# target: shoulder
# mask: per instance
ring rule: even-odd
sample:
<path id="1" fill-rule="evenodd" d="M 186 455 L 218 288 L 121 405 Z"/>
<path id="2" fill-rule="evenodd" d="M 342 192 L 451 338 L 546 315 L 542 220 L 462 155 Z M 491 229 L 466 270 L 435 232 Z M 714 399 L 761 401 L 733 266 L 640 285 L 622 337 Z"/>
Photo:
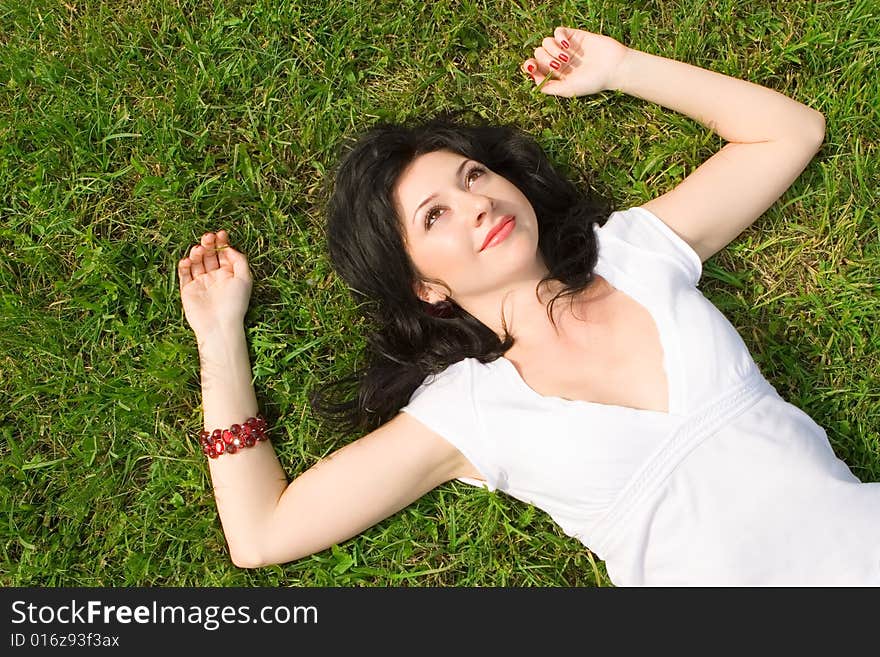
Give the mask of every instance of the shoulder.
<path id="1" fill-rule="evenodd" d="M 683 275 L 691 285 L 696 285 L 702 274 L 702 261 L 694 249 L 666 223 L 645 207 L 639 206 L 613 212 L 601 227 L 597 224 L 594 229 L 599 243 L 599 253 L 619 266 L 631 269 L 645 267 L 648 260 L 658 263 L 660 269 L 667 270 L 670 274 Z"/>
<path id="2" fill-rule="evenodd" d="M 475 365 L 480 365 L 479 361 L 474 358 L 468 357 L 447 366 L 443 369 L 435 373 L 427 374 L 420 385 L 413 394 L 414 395 L 428 389 L 454 388 L 461 385 L 470 380 L 475 376 Z"/>
<path id="3" fill-rule="evenodd" d="M 484 376 L 489 369 L 476 358 L 466 358 L 445 368 L 440 372 L 426 376 L 423 382 L 413 393 L 409 401 L 401 410 L 401 414 L 409 414 L 434 434 L 427 434 L 445 439 L 461 453 L 462 458 L 452 461 L 456 477 L 474 477 L 475 473 L 482 473 L 480 479 L 486 482 L 490 490 L 496 490 L 500 476 L 484 423 L 487 388 Z"/>
<path id="4" fill-rule="evenodd" d="M 476 410 L 473 406 L 475 401 L 471 393 L 474 387 L 474 375 L 472 361 L 478 362 L 471 358 L 467 358 L 450 365 L 438 372 L 426 375 L 421 383 L 411 394 L 408 402 L 401 410 L 410 412 L 430 424 L 441 423 L 445 426 L 455 425 L 459 430 L 471 424 L 470 417 L 476 415 Z M 450 414 L 450 409 L 456 409 L 455 413 Z"/>

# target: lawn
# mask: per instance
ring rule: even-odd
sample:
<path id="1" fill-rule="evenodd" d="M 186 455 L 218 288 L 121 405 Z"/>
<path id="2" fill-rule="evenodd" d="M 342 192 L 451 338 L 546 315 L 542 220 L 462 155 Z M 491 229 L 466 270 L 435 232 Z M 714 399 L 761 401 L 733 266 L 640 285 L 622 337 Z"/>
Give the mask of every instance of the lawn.
<path id="1" fill-rule="evenodd" d="M 237 569 L 229 559 L 205 463 L 195 438 L 201 422 L 198 354 L 180 306 L 175 264 L 204 231 L 225 228 L 250 261 L 256 282 L 246 323 L 255 388 L 282 463 L 291 478 L 355 437 L 336 435 L 312 414 L 306 396 L 314 386 L 349 373 L 365 345 L 358 312 L 327 258 L 323 222 L 337 152 L 342 144 L 378 119 L 400 119 L 463 107 L 487 119 L 514 123 L 535 135 L 561 168 L 612 196 L 619 209 L 666 192 L 722 145 L 720 139 L 690 119 L 616 92 L 569 100 L 537 94 L 518 66 L 559 23 L 608 34 L 639 50 L 678 59 L 771 87 L 821 111 L 827 119 L 827 142 L 805 172 L 777 203 L 736 241 L 705 264 L 700 289 L 738 328 L 762 371 L 780 393 L 824 426 L 835 451 L 862 481 L 880 481 L 880 227 L 876 213 L 880 127 L 880 12 L 872 1 L 764 2 L 735 0 L 498 2 L 357 1 L 70 2 L 0 0 L 0 534 L 0 585 L 13 586 L 611 586 L 603 562 L 537 509 L 503 495 L 451 481 L 359 536 L 298 562 L 256 570 Z"/>

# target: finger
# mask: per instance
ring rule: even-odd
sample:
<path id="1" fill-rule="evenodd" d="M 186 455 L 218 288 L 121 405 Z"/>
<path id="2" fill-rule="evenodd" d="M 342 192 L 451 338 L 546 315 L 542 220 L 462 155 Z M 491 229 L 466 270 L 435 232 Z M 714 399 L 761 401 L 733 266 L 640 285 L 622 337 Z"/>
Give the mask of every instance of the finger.
<path id="1" fill-rule="evenodd" d="M 205 248 L 203 259 L 205 270 L 208 272 L 218 269 L 220 266 L 215 246 L 216 242 L 215 236 L 213 232 L 208 232 L 203 235 L 201 239 L 201 245 Z"/>
<path id="2" fill-rule="evenodd" d="M 550 74 L 546 75 L 539 70 L 531 76 L 536 85 L 536 89 L 543 90 L 543 86 L 545 86 L 553 80 Z"/>
<path id="3" fill-rule="evenodd" d="M 537 90 L 546 95 L 550 95 L 564 97 L 571 97 L 572 95 L 565 87 L 565 82 L 555 78 L 556 74 L 555 72 L 546 77 L 536 88 Z"/>
<path id="4" fill-rule="evenodd" d="M 521 65 L 521 69 L 526 73 L 535 84 L 539 87 L 546 77 L 547 73 L 546 68 L 543 72 L 537 60 L 533 58 L 529 58 Z"/>
<path id="5" fill-rule="evenodd" d="M 181 289 L 185 286 L 194 279 L 191 272 L 191 262 L 187 256 L 179 261 L 178 266 L 178 272 Z"/>
<path id="6" fill-rule="evenodd" d="M 563 50 L 570 50 L 574 44 L 573 36 L 574 36 L 573 30 L 559 25 L 554 31 L 554 37 L 557 43 L 560 45 Z"/>
<path id="7" fill-rule="evenodd" d="M 224 249 L 225 258 L 226 257 L 233 268 L 234 276 L 237 278 L 241 278 L 248 281 L 252 280 L 246 256 L 240 252 L 231 247 Z"/>
<path id="8" fill-rule="evenodd" d="M 522 71 L 531 77 L 538 72 L 538 64 L 537 60 L 533 58 L 529 58 L 522 63 L 521 68 Z"/>
<path id="9" fill-rule="evenodd" d="M 546 66 L 542 68 L 538 60 L 534 58 L 529 58 L 522 63 L 521 68 L 532 80 L 539 88 L 549 74 L 549 70 Z M 537 48 L 535 52 L 539 52 Z"/>
<path id="10" fill-rule="evenodd" d="M 543 75 L 550 75 L 554 78 L 558 78 L 563 69 L 563 64 L 554 58 L 543 48 L 536 49 L 535 57 L 539 66 L 539 72 Z"/>
<path id="11" fill-rule="evenodd" d="M 205 268 L 203 263 L 204 249 L 201 245 L 196 245 L 191 249 L 189 257 L 192 263 L 191 269 L 192 275 L 195 278 L 205 273 Z"/>
<path id="12" fill-rule="evenodd" d="M 216 240 L 215 245 L 220 266 L 227 269 L 231 269 L 232 267 L 231 261 L 229 260 L 227 252 L 230 247 L 228 237 L 228 232 L 222 229 L 216 233 Z"/>
<path id="13" fill-rule="evenodd" d="M 538 62 L 538 70 L 531 76 L 536 84 L 536 90 L 546 95 L 563 96 L 572 96 L 571 92 L 567 90 L 564 80 L 566 76 L 564 71 L 560 72 L 550 67 L 547 62 L 552 59 L 543 54 L 542 59 L 544 63 Z"/>
<path id="14" fill-rule="evenodd" d="M 550 57 L 557 61 L 557 63 L 563 65 L 568 62 L 570 58 L 568 54 L 565 53 L 561 45 L 554 38 L 548 37 L 542 41 L 542 48 L 548 53 Z"/>

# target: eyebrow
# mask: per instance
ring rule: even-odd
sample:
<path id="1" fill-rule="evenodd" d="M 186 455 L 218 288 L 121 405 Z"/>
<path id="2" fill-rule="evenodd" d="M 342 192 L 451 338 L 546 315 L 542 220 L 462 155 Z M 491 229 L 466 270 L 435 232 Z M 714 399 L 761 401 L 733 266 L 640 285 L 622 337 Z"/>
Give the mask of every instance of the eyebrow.
<path id="1" fill-rule="evenodd" d="M 413 217 L 413 223 L 415 223 L 415 219 L 421 209 L 427 204 L 436 198 L 437 198 L 437 194 L 435 193 L 429 196 L 420 203 L 414 212 Z M 466 158 L 459 166 L 456 171 L 455 178 L 458 179 L 466 165 L 472 160 Z"/>

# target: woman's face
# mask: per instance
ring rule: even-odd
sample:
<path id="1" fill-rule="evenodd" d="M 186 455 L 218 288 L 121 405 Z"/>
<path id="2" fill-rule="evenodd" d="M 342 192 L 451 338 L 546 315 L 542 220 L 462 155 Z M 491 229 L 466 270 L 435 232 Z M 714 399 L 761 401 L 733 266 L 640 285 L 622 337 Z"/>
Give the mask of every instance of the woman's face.
<path id="1" fill-rule="evenodd" d="M 417 292 L 421 298 L 432 303 L 450 296 L 461 306 L 467 308 L 470 303 L 488 299 L 524 277 L 532 275 L 543 262 L 538 253 L 538 229 L 536 216 L 530 203 L 515 185 L 476 162 L 456 153 L 444 150 L 424 154 L 415 159 L 400 177 L 395 193 L 397 208 L 404 227 L 408 253 L 421 277 L 443 280 L 452 291 L 434 285 Z M 512 219 L 512 229 L 500 243 L 482 248 L 490 230 Z"/>

